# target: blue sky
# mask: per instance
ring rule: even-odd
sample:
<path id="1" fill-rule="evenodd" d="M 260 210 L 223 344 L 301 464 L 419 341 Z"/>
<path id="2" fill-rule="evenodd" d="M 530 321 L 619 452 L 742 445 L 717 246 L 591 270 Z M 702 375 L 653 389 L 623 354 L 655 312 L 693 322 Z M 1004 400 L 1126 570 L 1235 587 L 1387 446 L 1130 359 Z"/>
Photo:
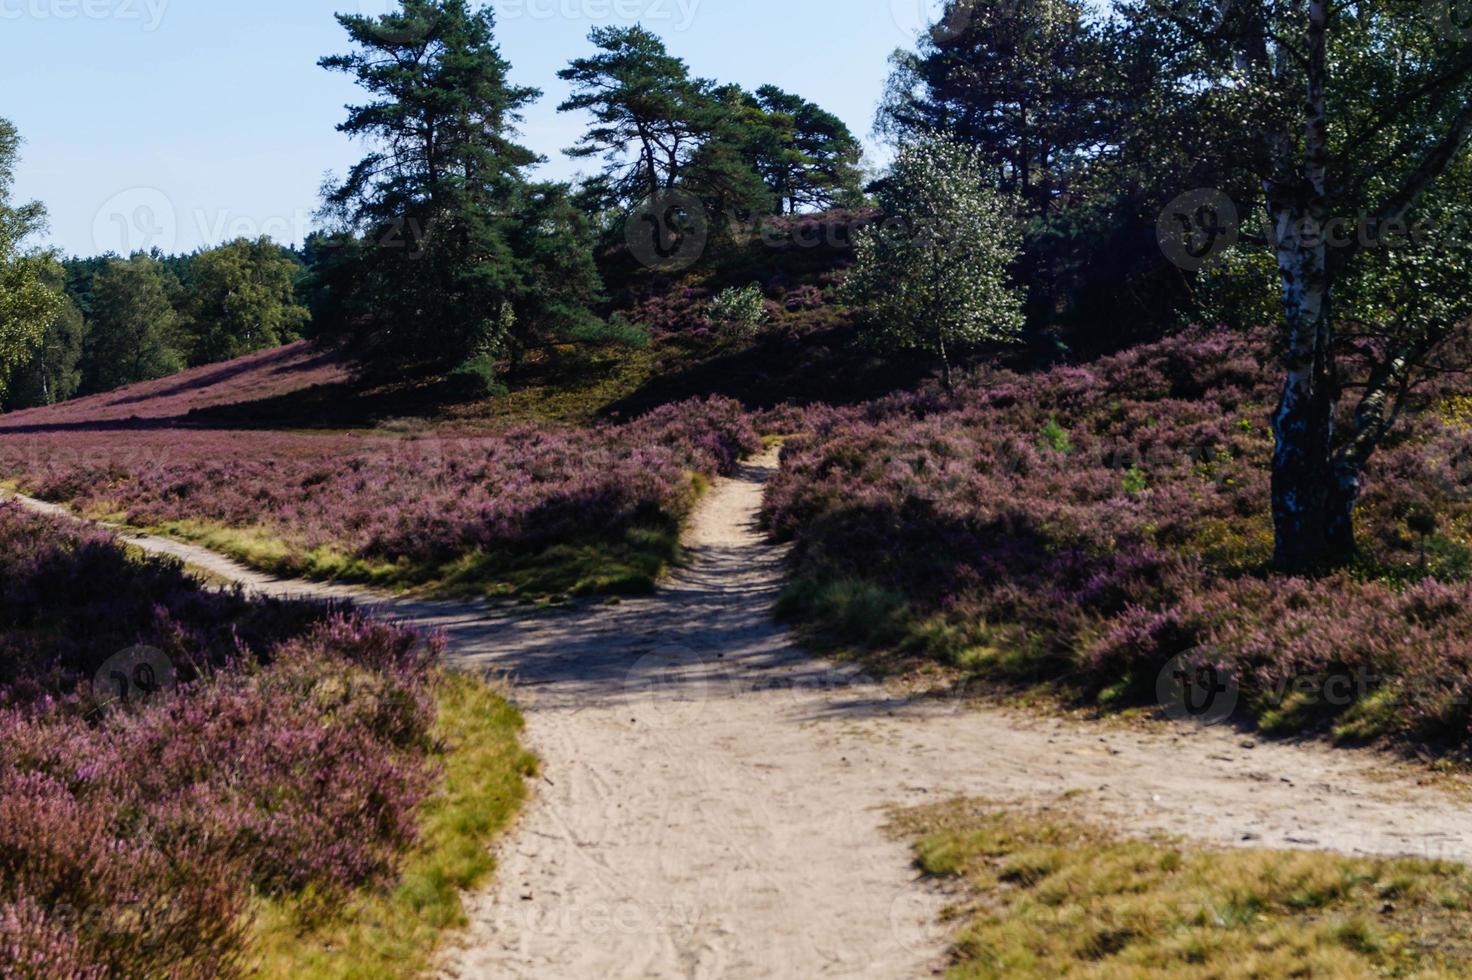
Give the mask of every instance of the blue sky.
<path id="1" fill-rule="evenodd" d="M 331 15 L 343 9 L 381 14 L 391 0 L 0 0 L 0 115 L 12 119 L 26 140 L 17 182 L 18 197 L 43 201 L 50 211 L 49 243 L 72 255 L 153 246 L 182 252 L 242 235 L 269 234 L 281 241 L 298 241 L 310 227 L 325 173 L 343 173 L 362 151 L 333 129 L 357 92 L 347 79 L 316 68 L 317 57 L 345 49 L 345 36 Z M 562 156 L 586 124 L 579 115 L 555 113 L 566 88 L 554 75 L 571 58 L 588 51 L 587 32 L 597 24 L 638 21 L 661 34 L 696 74 L 753 87 L 768 81 L 797 92 L 834 111 L 867 140 L 893 48 L 909 45 L 937 0 L 493 0 L 503 54 L 513 63 L 515 81 L 545 90 L 523 126 L 524 141 L 550 159 L 543 172 L 563 179 L 591 166 Z"/>

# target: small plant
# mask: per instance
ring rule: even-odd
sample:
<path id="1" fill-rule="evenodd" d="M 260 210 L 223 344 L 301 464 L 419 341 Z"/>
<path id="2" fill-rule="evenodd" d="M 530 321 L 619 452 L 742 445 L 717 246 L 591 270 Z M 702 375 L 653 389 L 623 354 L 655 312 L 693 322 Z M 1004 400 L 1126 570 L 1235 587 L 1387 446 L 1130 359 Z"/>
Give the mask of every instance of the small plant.
<path id="1" fill-rule="evenodd" d="M 1137 465 L 1130 468 L 1124 475 L 1122 479 L 1123 488 L 1127 494 L 1134 496 L 1144 492 L 1149 486 L 1148 474 Z"/>
<path id="2" fill-rule="evenodd" d="M 1058 423 L 1056 419 L 1050 419 L 1041 432 L 1041 443 L 1045 448 L 1064 455 L 1071 454 L 1074 449 L 1069 432 Z"/>
<path id="3" fill-rule="evenodd" d="M 505 394 L 507 390 L 506 386 L 500 382 L 496 363 L 494 358 L 488 355 L 482 354 L 469 358 L 454 369 L 448 376 L 447 380 L 457 396 L 469 399 L 481 399 Z"/>
<path id="4" fill-rule="evenodd" d="M 711 302 L 710 317 L 714 323 L 734 333 L 748 334 L 760 324 L 765 316 L 764 295 L 760 284 L 755 283 L 743 288 L 728 288 L 716 296 Z"/>

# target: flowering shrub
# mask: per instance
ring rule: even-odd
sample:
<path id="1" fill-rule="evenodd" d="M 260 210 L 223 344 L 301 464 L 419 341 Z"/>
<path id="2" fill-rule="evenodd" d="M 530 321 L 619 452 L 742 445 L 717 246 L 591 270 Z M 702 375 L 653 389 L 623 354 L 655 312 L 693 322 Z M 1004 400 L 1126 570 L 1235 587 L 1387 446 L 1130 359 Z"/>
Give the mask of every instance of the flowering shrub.
<path id="1" fill-rule="evenodd" d="M 738 333 L 748 333 L 756 328 L 766 315 L 765 298 L 760 283 L 754 283 L 744 288 L 733 287 L 722 291 L 711 302 L 710 319 L 728 330 Z"/>
<path id="2" fill-rule="evenodd" d="M 1372 463 L 1360 512 L 1363 567 L 1321 580 L 1283 579 L 1267 569 L 1273 547 L 1267 487 L 1275 377 L 1258 361 L 1256 338 L 1202 331 L 1091 363 L 1028 376 L 993 369 L 973 375 L 951 397 L 931 388 L 851 409 L 806 411 L 809 435 L 790 440 L 764 506 L 765 521 L 779 536 L 794 540 L 798 583 L 786 606 L 879 637 L 979 673 L 1024 681 L 1065 680 L 1090 698 L 1108 702 L 1153 700 L 1160 673 L 1181 653 L 1209 660 L 1239 681 L 1245 705 L 1259 723 L 1275 729 L 1328 729 L 1347 738 L 1394 737 L 1465 745 L 1472 736 L 1472 631 L 1468 536 L 1472 521 L 1472 434 L 1451 412 L 1432 411 L 1449 392 L 1429 390 L 1395 442 Z M 859 601 L 886 618 L 853 627 L 853 610 Z"/>
<path id="3" fill-rule="evenodd" d="M 247 904 L 253 894 L 292 895 L 329 908 L 354 888 L 388 881 L 415 836 L 418 807 L 433 783 L 426 759 L 434 713 L 431 688 L 436 650 L 412 633 L 328 608 L 251 600 L 238 593 L 204 591 L 168 561 L 132 562 L 110 537 L 27 515 L 7 504 L 0 514 L 0 975 L 33 977 L 226 976 L 241 973 Z M 178 667 L 180 686 L 143 701 L 103 706 L 89 679 L 110 656 L 136 643 L 164 652 Z"/>
<path id="4" fill-rule="evenodd" d="M 301 341 L 224 362 L 195 368 L 171 376 L 49 406 L 10 413 L 2 416 L 5 428 L 56 431 L 73 427 L 136 423 L 142 420 L 183 420 L 194 414 L 222 407 L 259 402 L 313 388 L 344 384 L 351 378 L 350 363 L 338 353 Z"/>
<path id="5" fill-rule="evenodd" d="M 295 573 L 344 570 L 331 556 L 402 569 L 405 578 L 435 579 L 444 565 L 475 555 L 499 556 L 509 561 L 557 546 L 600 540 L 620 540 L 642 524 L 679 522 L 694 500 L 690 474 L 729 473 L 739 457 L 760 448 L 760 438 L 737 402 L 713 399 L 668 406 L 627 424 L 581 430 L 526 424 L 494 433 L 444 433 L 431 436 L 319 435 L 142 428 L 120 439 L 115 432 L 93 429 L 41 434 L 0 432 L 0 472 L 42 498 L 72 503 L 86 512 L 117 514 L 136 526 L 184 524 L 245 530 L 281 542 L 275 553 L 263 549 L 274 570 Z"/>

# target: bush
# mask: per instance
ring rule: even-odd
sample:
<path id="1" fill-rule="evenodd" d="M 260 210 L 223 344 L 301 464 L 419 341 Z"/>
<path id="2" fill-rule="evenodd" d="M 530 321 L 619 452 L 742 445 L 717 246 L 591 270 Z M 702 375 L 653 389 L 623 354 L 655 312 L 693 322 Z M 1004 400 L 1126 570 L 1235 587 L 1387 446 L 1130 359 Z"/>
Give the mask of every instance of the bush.
<path id="1" fill-rule="evenodd" d="M 504 384 L 499 381 L 497 367 L 494 358 L 488 355 L 478 355 L 463 362 L 448 374 L 447 381 L 453 394 L 457 397 L 469 399 L 479 399 L 505 394 L 507 390 Z"/>
<path id="2" fill-rule="evenodd" d="M 751 333 L 766 317 L 766 305 L 764 293 L 758 282 L 743 288 L 729 288 L 721 292 L 711 301 L 710 318 L 713 323 L 733 333 L 744 335 Z"/>
<path id="3" fill-rule="evenodd" d="M 977 670 L 1012 680 L 1060 682 L 1082 698 L 1118 704 L 1154 702 L 1158 675 L 1180 654 L 1206 658 L 1239 681 L 1243 714 L 1272 729 L 1472 748 L 1472 623 L 1461 610 L 1472 608 L 1465 529 L 1472 525 L 1472 479 L 1463 424 L 1437 410 L 1450 390 L 1428 390 L 1403 424 L 1399 440 L 1371 463 L 1359 519 L 1366 554 L 1356 573 L 1305 581 L 1272 574 L 1268 482 L 1272 440 L 1266 421 L 1277 394 L 1275 380 L 1261 362 L 1261 338 L 1201 331 L 1101 360 L 1027 376 L 991 369 L 964 380 L 952 396 L 931 388 L 854 408 L 806 412 L 813 435 L 790 439 L 764 505 L 764 520 L 778 535 L 795 541 L 794 562 L 811 600 L 793 608 L 852 638 L 856 605 L 829 597 L 887 595 L 905 604 L 908 635 L 894 644 L 948 659 L 969 642 L 980 649 L 1002 630 L 1017 649 L 1006 656 L 978 658 Z"/>
<path id="4" fill-rule="evenodd" d="M 411 632 L 329 608 L 250 600 L 239 593 L 203 591 L 174 562 L 132 562 L 110 537 L 30 516 L 8 504 L 0 507 L 0 788 L 0 975 L 34 977 L 231 977 L 244 972 L 245 913 L 254 895 L 284 895 L 325 913 L 356 889 L 388 882 L 417 835 L 417 812 L 434 780 L 427 763 L 436 649 Z M 140 702 L 116 702 L 104 709 L 88 680 L 121 646 L 153 646 L 177 666 L 181 685 Z"/>
<path id="5" fill-rule="evenodd" d="M 436 581 L 447 567 L 488 556 L 503 568 L 558 547 L 618 540 L 651 522 L 679 524 L 693 502 L 691 473 L 709 477 L 730 471 L 740 456 L 761 449 L 761 440 L 738 402 L 714 397 L 668 406 L 625 424 L 573 429 L 548 424 L 511 426 L 492 433 L 413 437 L 329 436 L 258 432 L 140 431 L 122 444 L 106 426 L 61 434 L 0 436 L 0 470 L 40 497 L 125 516 L 129 523 L 197 536 L 267 570 L 295 574 L 399 576 L 391 581 Z"/>

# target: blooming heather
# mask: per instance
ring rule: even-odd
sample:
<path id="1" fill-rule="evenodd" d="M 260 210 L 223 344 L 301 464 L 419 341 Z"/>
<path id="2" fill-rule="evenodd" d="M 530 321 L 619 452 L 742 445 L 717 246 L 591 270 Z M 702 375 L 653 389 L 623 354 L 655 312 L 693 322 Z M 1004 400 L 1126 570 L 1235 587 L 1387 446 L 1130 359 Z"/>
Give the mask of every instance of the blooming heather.
<path id="1" fill-rule="evenodd" d="M 834 621 L 836 596 L 862 594 L 892 621 L 864 627 L 967 669 L 1028 681 L 1064 681 L 1103 701 L 1154 699 L 1161 671 L 1181 653 L 1211 662 L 1239 680 L 1246 710 L 1265 727 L 1467 745 L 1472 736 L 1472 549 L 1472 436 L 1464 403 L 1447 388 L 1422 391 L 1399 436 L 1371 465 L 1360 516 L 1365 560 L 1356 569 L 1318 580 L 1282 579 L 1267 568 L 1273 546 L 1267 487 L 1273 376 L 1259 358 L 1260 338 L 1200 331 L 1085 365 L 1026 375 L 997 370 L 974 375 L 951 397 L 933 388 L 846 410 L 820 409 L 805 414 L 812 435 L 791 441 L 765 503 L 764 518 L 777 535 L 794 540 L 799 585 L 788 604 Z"/>
<path id="2" fill-rule="evenodd" d="M 356 887 L 389 881 L 415 835 L 417 808 L 434 783 L 428 762 L 434 647 L 408 631 L 328 608 L 248 599 L 237 592 L 206 592 L 169 561 L 131 561 L 108 536 L 43 519 L 0 505 L 0 975 L 48 978 L 138 976 L 217 977 L 241 972 L 248 902 L 253 894 L 293 896 L 331 907 Z M 181 685 L 120 705 L 92 688 L 93 673 L 120 650 L 140 644 L 153 647 L 174 662 Z"/>
<path id="3" fill-rule="evenodd" d="M 736 401 L 712 399 L 668 406 L 625 425 L 579 429 L 521 424 L 492 434 L 443 432 L 394 438 L 380 434 L 317 435 L 139 426 L 119 431 L 95 427 L 40 432 L 0 427 L 0 473 L 45 499 L 70 502 L 85 511 L 123 515 L 131 524 L 150 526 L 186 522 L 263 532 L 299 554 L 321 549 L 371 562 L 439 565 L 476 552 L 533 553 L 561 543 L 619 537 L 643 521 L 681 519 L 695 499 L 690 474 L 729 473 L 739 457 L 760 447 L 759 437 Z"/>

